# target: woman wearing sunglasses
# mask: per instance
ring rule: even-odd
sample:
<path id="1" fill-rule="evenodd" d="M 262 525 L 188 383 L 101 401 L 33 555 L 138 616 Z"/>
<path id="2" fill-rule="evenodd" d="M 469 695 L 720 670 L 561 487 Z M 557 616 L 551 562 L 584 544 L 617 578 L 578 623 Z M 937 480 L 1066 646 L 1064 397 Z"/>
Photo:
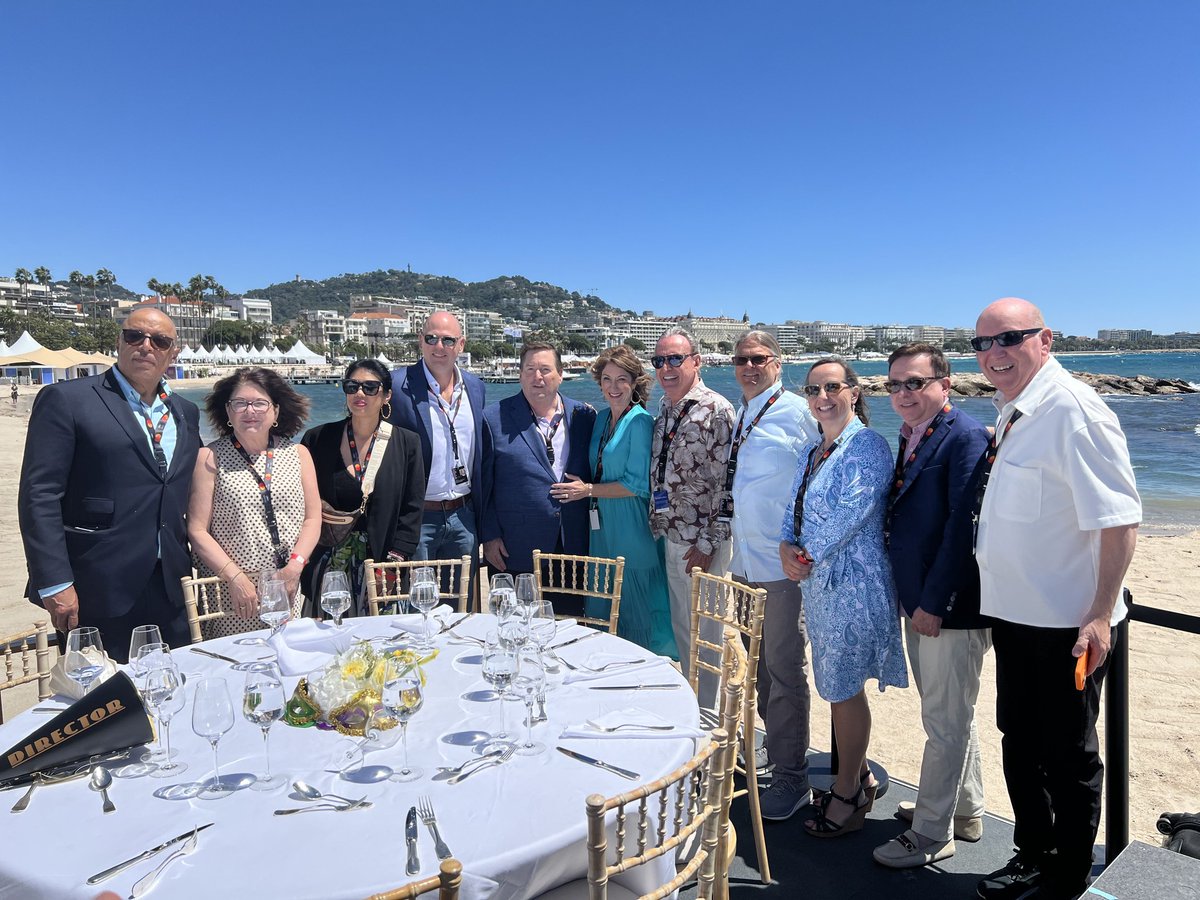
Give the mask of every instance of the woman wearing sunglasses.
<path id="1" fill-rule="evenodd" d="M 219 603 L 226 616 L 204 623 L 204 637 L 209 638 L 260 629 L 258 588 L 260 572 L 280 572 L 294 601 L 302 570 L 316 543 L 320 526 L 320 503 L 310 452 L 291 441 L 303 425 L 310 403 L 271 369 L 245 367 L 218 381 L 206 401 L 206 415 L 219 438 L 199 451 L 191 487 L 187 530 L 200 576 L 218 575 L 223 582 Z"/>
<path id="2" fill-rule="evenodd" d="M 347 534 L 335 543 L 320 543 L 303 576 L 310 600 L 305 615 L 315 615 L 320 608 L 320 587 L 325 571 L 335 569 L 349 573 L 354 600 L 349 615 L 361 614 L 365 606 L 362 564 L 365 559 L 411 559 L 419 538 L 425 487 L 425 480 L 419 440 L 415 433 L 386 423 L 391 411 L 392 375 L 377 359 L 362 359 L 348 365 L 341 387 L 346 400 L 347 417 L 309 429 L 301 442 L 312 453 L 320 496 L 327 511 L 361 511 Z M 321 541 L 331 537 L 327 528 Z M 364 485 L 368 495 L 364 510 Z"/>
<path id="3" fill-rule="evenodd" d="M 820 801 L 816 817 L 805 822 L 805 830 L 814 837 L 837 837 L 861 829 L 877 786 L 865 762 L 872 724 L 864 685 L 869 678 L 877 678 L 881 692 L 887 685 L 907 687 L 907 670 L 899 631 L 895 590 L 882 530 L 894 471 L 889 446 L 884 438 L 867 427 L 868 413 L 856 373 L 841 359 L 823 358 L 810 368 L 803 390 L 822 435 L 801 451 L 791 499 L 782 525 L 780 558 L 788 578 L 802 582 L 815 685 L 821 697 L 830 703 L 840 764 L 837 780 Z"/>

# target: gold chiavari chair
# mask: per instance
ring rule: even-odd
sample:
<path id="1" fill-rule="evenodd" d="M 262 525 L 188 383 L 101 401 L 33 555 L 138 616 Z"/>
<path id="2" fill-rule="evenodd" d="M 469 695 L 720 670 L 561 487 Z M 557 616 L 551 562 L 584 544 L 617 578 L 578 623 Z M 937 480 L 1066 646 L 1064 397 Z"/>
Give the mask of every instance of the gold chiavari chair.
<path id="1" fill-rule="evenodd" d="M 569 616 L 580 623 L 606 628 L 608 632 L 616 635 L 624 571 L 624 557 L 611 558 L 564 554 L 554 554 L 533 550 L 533 563 L 535 578 L 540 596 L 545 592 L 609 599 L 610 605 L 609 616 L 604 618 L 581 615 Z M 557 618 L 569 618 L 561 615 Z"/>
<path id="2" fill-rule="evenodd" d="M 720 837 L 714 895 L 716 900 L 728 900 L 728 874 L 736 849 L 736 832 L 729 821 L 728 810 L 735 795 L 734 775 L 737 767 L 737 738 L 744 710 L 746 682 L 749 669 L 749 659 L 738 632 L 726 631 L 723 659 L 722 689 L 719 695 L 722 699 L 721 728 L 728 734 L 731 747 L 726 756 L 726 766 L 724 788 L 726 812 Z"/>
<path id="3" fill-rule="evenodd" d="M 724 647 L 705 636 L 707 629 L 701 627 L 703 621 L 720 625 L 722 636 L 732 632 L 746 641 L 747 666 L 743 692 L 741 733 L 732 735 L 732 744 L 741 746 L 743 755 L 751 764 L 737 767 L 737 771 L 744 774 L 747 787 L 734 793 L 734 797 L 748 795 L 761 879 L 764 884 L 770 883 L 769 863 L 762 821 L 754 758 L 757 674 L 766 590 L 749 587 L 730 578 L 707 574 L 698 568 L 692 568 L 691 650 L 689 680 L 693 690 L 698 690 L 700 671 L 706 671 L 724 679 Z M 720 709 L 702 710 L 713 721 L 720 721 Z"/>
<path id="4" fill-rule="evenodd" d="M 439 874 L 419 880 L 389 891 L 371 895 L 367 900 L 410 900 L 437 891 L 439 900 L 457 900 L 462 878 L 462 865 L 457 859 L 450 858 L 441 862 Z"/>
<path id="5" fill-rule="evenodd" d="M 198 577 L 185 575 L 181 580 L 192 643 L 197 643 L 203 640 L 200 624 L 222 618 L 227 614 L 220 606 L 220 599 L 222 580 L 217 576 Z"/>
<path id="6" fill-rule="evenodd" d="M 472 589 L 471 578 L 471 557 L 465 554 L 462 558 L 438 560 L 376 561 L 368 559 L 364 561 L 364 576 L 366 580 L 367 598 L 370 615 L 380 615 L 384 606 L 390 607 L 389 612 L 398 612 L 402 603 L 407 602 L 411 585 L 411 570 L 420 567 L 433 567 L 440 586 L 450 586 L 440 591 L 440 600 L 453 602 L 458 612 L 467 612 Z"/>
<path id="7" fill-rule="evenodd" d="M 5 679 L 0 680 L 0 697 L 2 692 L 37 680 L 38 700 L 44 700 L 51 696 L 50 684 L 53 654 L 49 647 L 47 622 L 39 622 L 30 629 L 0 638 L 0 651 L 3 655 Z M 0 698 L 0 724 L 4 722 L 3 704 Z"/>

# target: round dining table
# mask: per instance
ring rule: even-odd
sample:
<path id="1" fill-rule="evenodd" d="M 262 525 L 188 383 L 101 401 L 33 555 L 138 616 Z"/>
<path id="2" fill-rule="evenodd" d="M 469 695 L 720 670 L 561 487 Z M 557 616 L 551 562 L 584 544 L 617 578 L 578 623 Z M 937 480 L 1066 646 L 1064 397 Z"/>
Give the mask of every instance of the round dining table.
<path id="1" fill-rule="evenodd" d="M 154 778 L 120 760 L 104 763 L 115 776 L 108 792 L 117 810 L 106 815 L 87 778 L 38 788 L 24 812 L 0 812 L 0 898 L 93 898 L 103 889 L 128 897 L 132 886 L 182 843 L 91 887 L 87 877 L 199 826 L 196 849 L 167 868 L 153 893 L 170 898 L 226 897 L 361 898 L 437 873 L 439 862 L 430 830 L 418 820 L 419 872 L 406 873 L 405 821 L 410 809 L 427 797 L 446 845 L 464 867 L 462 895 L 469 900 L 528 898 L 587 874 L 585 797 L 618 794 L 668 774 L 691 757 L 704 739 L 695 697 L 676 667 L 619 637 L 562 622 L 552 645 L 588 635 L 556 652 L 575 667 L 551 676 L 545 704 L 547 721 L 534 726 L 532 737 L 547 746 L 539 756 L 516 755 L 452 785 L 436 770 L 479 756 L 475 733 L 497 731 L 503 703 L 509 735 L 519 742 L 525 739 L 525 706 L 517 700 L 496 701 L 482 677 L 481 647 L 445 631 L 431 638 L 439 655 L 426 665 L 425 703 L 408 724 L 409 761 L 425 771 L 415 782 L 364 781 L 377 767 L 402 768 L 401 743 L 365 753 L 365 770 L 348 776 L 335 770 L 340 733 L 277 722 L 270 732 L 271 772 L 287 777 L 272 791 L 248 790 L 249 776 L 265 771 L 263 732 L 240 714 L 245 673 L 196 649 L 243 661 L 277 656 L 269 646 L 238 644 L 229 636 L 171 651 L 185 677 L 185 707 L 171 720 L 170 744 L 189 769 L 174 778 Z M 225 679 L 237 721 L 218 743 L 221 776 L 240 776 L 243 787 L 215 800 L 196 795 L 195 787 L 213 775 L 212 747 L 190 728 L 195 686 L 201 675 Z M 344 620 L 340 630 L 303 619 L 288 624 L 277 642 L 295 627 L 326 629 L 339 646 L 366 639 L 396 640 L 409 617 L 380 616 Z M 309 806 L 292 787 L 296 780 L 341 796 L 370 800 L 370 808 L 275 815 L 276 810 Z M 44 709 L 69 702 L 57 697 L 0 725 L 0 750 L 13 746 L 48 720 Z M 626 719 L 670 723 L 680 734 L 629 729 L 603 734 L 593 723 Z M 453 616 L 455 633 L 480 638 L 497 626 L 491 615 Z M 634 781 L 558 752 L 561 746 L 638 774 Z M 613 660 L 640 660 L 595 674 L 582 667 Z M 284 667 L 284 693 L 290 697 L 301 675 Z M 0 802 L 12 806 L 23 790 L 0 792 Z"/>

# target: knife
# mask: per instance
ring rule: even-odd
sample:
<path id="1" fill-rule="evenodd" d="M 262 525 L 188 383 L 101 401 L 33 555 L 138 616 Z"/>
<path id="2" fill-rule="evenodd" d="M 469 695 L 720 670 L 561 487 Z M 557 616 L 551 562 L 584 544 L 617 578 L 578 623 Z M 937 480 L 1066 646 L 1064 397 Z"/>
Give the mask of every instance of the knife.
<path id="1" fill-rule="evenodd" d="M 238 664 L 239 660 L 200 648 L 194 647 L 187 648 L 192 652 L 203 655 L 233 664 Z"/>
<path id="2" fill-rule="evenodd" d="M 547 648 L 549 650 L 556 650 L 602 634 L 603 632 L 593 630 L 586 634 Z"/>
<path id="3" fill-rule="evenodd" d="M 557 745 L 557 750 L 567 756 L 610 772 L 630 780 L 639 781 L 641 776 L 635 772 L 615 766 L 589 756 Z"/>
<path id="4" fill-rule="evenodd" d="M 405 825 L 405 837 L 408 849 L 406 871 L 407 875 L 416 875 L 420 869 L 417 848 L 418 829 L 417 824 L 417 811 L 414 805 L 408 812 Z"/>
<path id="5" fill-rule="evenodd" d="M 591 686 L 588 689 L 595 690 L 613 691 L 618 690 L 672 690 L 679 689 L 681 686 L 675 683 L 668 683 L 664 684 L 653 684 L 619 685 Z"/>
<path id="6" fill-rule="evenodd" d="M 213 823 L 208 824 L 186 831 L 180 835 L 130 858 L 114 866 L 104 870 L 88 878 L 86 884 L 93 885 L 114 875 L 139 862 L 149 858 L 170 846 L 190 838 L 193 834 L 211 827 Z"/>

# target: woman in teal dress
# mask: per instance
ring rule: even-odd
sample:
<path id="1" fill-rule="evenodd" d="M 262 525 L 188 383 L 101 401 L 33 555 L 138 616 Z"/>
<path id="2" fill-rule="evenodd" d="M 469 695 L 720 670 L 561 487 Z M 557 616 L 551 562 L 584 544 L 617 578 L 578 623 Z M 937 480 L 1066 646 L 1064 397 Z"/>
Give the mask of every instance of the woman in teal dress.
<path id="1" fill-rule="evenodd" d="M 671 625 L 662 541 L 651 535 L 648 518 L 650 457 L 654 418 L 644 407 L 650 388 L 650 378 L 633 352 L 623 345 L 603 351 L 590 369 L 609 407 L 598 414 L 590 446 L 590 461 L 596 477 L 588 501 L 599 516 L 600 527 L 590 532 L 590 551 L 593 556 L 624 557 L 625 565 L 617 634 L 655 653 L 677 659 L 677 651 Z M 604 618 L 609 614 L 609 602 L 595 597 L 586 602 L 587 615 Z"/>

